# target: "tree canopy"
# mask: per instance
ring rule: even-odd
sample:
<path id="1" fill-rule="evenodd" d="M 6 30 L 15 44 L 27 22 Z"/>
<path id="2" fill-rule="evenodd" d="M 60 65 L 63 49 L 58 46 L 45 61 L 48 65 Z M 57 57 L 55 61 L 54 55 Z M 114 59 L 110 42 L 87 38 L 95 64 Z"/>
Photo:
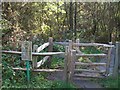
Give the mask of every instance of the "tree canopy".
<path id="1" fill-rule="evenodd" d="M 35 2 L 33 3 L 11 2 L 2 3 L 2 9 L 3 7 L 2 16 L 3 20 L 2 21 L 3 26 L 2 31 L 2 35 L 3 45 L 12 42 L 13 44 L 21 40 L 30 40 L 34 42 L 41 41 L 45 41 L 49 38 L 47 37 L 52 37 L 57 41 L 63 41 L 67 39 L 73 39 L 79 38 L 81 42 L 85 41 L 86 42 L 90 42 L 90 41 L 107 43 L 112 41 L 113 42 L 120 40 L 120 29 L 119 31 L 120 25 L 120 3 L 113 2 L 111 3 L 105 3 L 91 2 L 93 3 L 87 2 L 86 3 L 80 2 L 65 2 L 59 1 L 61 2 L 56 2 L 52 3 L 48 2 Z"/>

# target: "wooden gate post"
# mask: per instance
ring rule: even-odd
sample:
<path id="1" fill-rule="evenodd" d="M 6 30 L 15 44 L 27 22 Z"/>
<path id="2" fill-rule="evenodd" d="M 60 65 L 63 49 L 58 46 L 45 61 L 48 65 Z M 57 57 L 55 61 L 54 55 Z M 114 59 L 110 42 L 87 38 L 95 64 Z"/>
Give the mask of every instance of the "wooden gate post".
<path id="1" fill-rule="evenodd" d="M 72 77 L 71 72 L 71 67 L 72 55 L 71 57 L 72 53 L 71 55 L 72 52 L 73 44 L 72 40 L 69 40 L 68 55 L 68 82 L 71 82 L 71 75 Z"/>
<path id="2" fill-rule="evenodd" d="M 51 37 L 49 37 L 49 38 L 48 42 L 49 40 L 48 52 L 52 52 L 53 50 L 53 38 Z M 52 57 L 51 55 L 48 60 L 47 67 L 50 68 L 52 60 L 51 61 Z"/>
<path id="3" fill-rule="evenodd" d="M 76 49 L 78 53 L 81 53 L 79 46 L 76 46 Z M 76 43 L 80 44 L 79 43 L 79 39 L 76 39 Z"/>
<path id="4" fill-rule="evenodd" d="M 71 50 L 70 53 L 71 58 L 70 61 L 70 67 L 71 65 L 69 74 L 70 76 L 70 82 L 74 81 L 73 80 L 74 73 L 75 67 L 76 55 L 76 50 Z"/>
<path id="5" fill-rule="evenodd" d="M 27 80 L 29 85 L 30 79 L 30 65 L 29 61 L 32 61 L 32 42 L 28 41 L 23 41 L 22 44 L 21 48 L 22 50 L 21 49 L 22 53 L 21 56 L 23 61 L 24 59 L 26 62 L 26 66 Z"/>
<path id="6" fill-rule="evenodd" d="M 32 61 L 33 69 L 37 68 L 37 56 L 34 56 Z M 33 45 L 33 52 L 38 52 L 36 51 L 38 47 L 38 46 L 39 45 Z"/>
<path id="7" fill-rule="evenodd" d="M 68 69 L 68 58 L 69 54 L 68 56 L 69 52 L 69 47 L 67 45 L 65 48 L 65 55 L 64 68 L 64 79 L 67 83 L 68 81 L 68 72 L 69 74 Z"/>
<path id="8" fill-rule="evenodd" d="M 73 44 L 72 40 L 69 40 L 68 53 L 68 74 L 69 72 L 70 73 L 70 71 L 71 65 L 70 67 L 71 60 L 71 51 L 73 47 L 73 45 L 71 44 Z M 70 81 L 70 74 L 69 74 L 68 78 L 68 81 Z"/>
<path id="9" fill-rule="evenodd" d="M 118 64 L 120 61 L 119 62 L 120 58 L 120 42 L 116 42 L 116 50 L 115 61 L 113 71 L 113 77 L 118 77 Z"/>
<path id="10" fill-rule="evenodd" d="M 108 48 L 108 53 L 107 57 L 106 70 L 106 74 L 108 77 L 108 75 L 110 71 L 110 67 L 111 55 L 112 48 L 110 48 L 112 47 Z"/>

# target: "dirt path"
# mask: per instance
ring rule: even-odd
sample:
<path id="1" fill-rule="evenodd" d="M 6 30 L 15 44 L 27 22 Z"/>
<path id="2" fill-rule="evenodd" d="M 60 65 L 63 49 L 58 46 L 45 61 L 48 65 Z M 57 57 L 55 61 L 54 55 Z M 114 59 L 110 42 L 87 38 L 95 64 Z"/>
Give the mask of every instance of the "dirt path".
<path id="1" fill-rule="evenodd" d="M 101 85 L 94 81 L 90 79 L 86 78 L 79 78 L 79 80 L 74 80 L 73 83 L 77 88 L 103 88 Z M 64 80 L 63 77 L 64 73 L 62 72 L 53 72 L 55 73 L 50 73 L 47 78 L 49 80 L 53 80 L 51 81 L 56 80 Z M 115 51 L 115 50 L 113 47 L 111 55 L 110 69 L 110 75 L 112 72 L 114 63 L 115 53 L 114 55 Z M 105 63 L 106 61 L 107 63 L 106 58 L 102 58 L 101 60 L 102 64 L 104 62 Z M 98 68 L 101 70 L 106 70 L 106 68 L 104 67 L 99 66 Z M 90 73 L 86 72 L 89 74 L 92 74 Z"/>
<path id="2" fill-rule="evenodd" d="M 81 80 L 74 80 L 74 84 L 79 88 L 104 88 L 102 86 L 95 82 L 88 79 L 82 78 L 79 79 Z"/>
<path id="3" fill-rule="evenodd" d="M 102 88 L 102 86 L 101 86 L 97 83 L 93 81 L 89 80 L 91 79 L 80 78 L 79 80 L 74 80 L 73 83 L 77 88 Z M 51 81 L 58 80 L 63 80 L 63 72 L 53 72 L 55 73 L 50 73 L 47 78 L 49 80 L 53 80 Z"/>

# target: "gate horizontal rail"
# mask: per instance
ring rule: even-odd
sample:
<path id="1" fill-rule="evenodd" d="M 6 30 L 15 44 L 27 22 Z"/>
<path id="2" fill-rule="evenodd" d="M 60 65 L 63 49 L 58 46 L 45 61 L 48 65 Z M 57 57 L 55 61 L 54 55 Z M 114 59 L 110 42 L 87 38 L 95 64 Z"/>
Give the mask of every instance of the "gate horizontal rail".
<path id="1" fill-rule="evenodd" d="M 64 52 L 46 52 L 40 53 L 32 52 L 32 55 L 35 56 L 44 56 L 49 55 L 47 56 L 54 55 L 64 54 Z M 23 52 L 15 51 L 8 51 L 2 50 L 2 53 L 9 54 L 16 54 L 21 55 L 22 53 Z"/>

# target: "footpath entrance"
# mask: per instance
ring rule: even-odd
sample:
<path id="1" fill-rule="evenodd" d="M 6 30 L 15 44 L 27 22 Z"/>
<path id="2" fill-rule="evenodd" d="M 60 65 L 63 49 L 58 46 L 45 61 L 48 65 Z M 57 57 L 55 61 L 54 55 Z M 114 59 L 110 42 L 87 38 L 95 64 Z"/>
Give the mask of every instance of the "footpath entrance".
<path id="1" fill-rule="evenodd" d="M 63 77 L 65 81 L 70 82 L 72 82 L 74 78 L 75 79 L 79 79 L 80 77 L 91 78 L 103 78 L 108 77 L 111 73 L 115 78 L 118 74 L 118 62 L 120 58 L 120 43 L 117 42 L 115 46 L 113 45 L 108 44 L 92 43 L 80 43 L 78 38 L 74 43 L 72 40 L 69 40 L 69 42 L 53 42 L 53 38 L 51 36 L 46 44 L 45 42 L 43 45 L 42 45 L 38 47 L 38 45 L 33 45 L 33 50 L 32 48 L 32 44 L 30 43 L 27 48 L 29 47 L 30 50 L 26 50 L 26 51 L 22 48 L 25 48 L 23 43 L 21 52 L 17 51 L 10 51 L 2 50 L 2 53 L 7 54 L 12 54 L 21 55 L 24 61 L 25 59 L 26 61 L 26 56 L 27 55 L 28 56 L 29 60 L 29 62 L 32 62 L 32 68 L 29 68 L 29 63 L 27 64 L 27 68 L 19 68 L 13 67 L 13 70 L 18 70 L 31 71 L 29 70 L 36 72 L 59 72 L 63 71 L 64 73 Z M 46 62 L 50 63 L 52 60 L 51 56 L 54 56 L 52 55 L 57 55 L 64 56 L 65 60 L 64 61 L 64 68 L 63 70 L 59 69 L 51 69 L 50 70 L 49 65 L 47 69 L 37 69 L 42 65 L 46 63 L 44 62 Z M 106 51 L 102 51 L 105 53 L 85 53 L 81 51 L 81 48 L 85 48 L 86 47 L 93 47 L 97 49 L 103 48 Z M 65 45 L 65 52 L 53 52 L 53 44 Z M 37 60 L 37 56 L 44 56 L 44 58 L 38 62 Z M 44 49 L 47 48 L 48 46 L 48 52 L 40 52 Z M 112 57 L 112 53 L 113 53 L 115 58 L 110 58 Z M 115 52 L 113 52 L 113 49 L 115 49 Z M 22 54 L 25 53 L 27 54 L 25 55 Z M 112 72 L 111 69 L 111 65 L 112 67 Z M 120 66 L 120 61 L 119 64 Z M 111 63 L 112 62 L 114 63 Z"/>

